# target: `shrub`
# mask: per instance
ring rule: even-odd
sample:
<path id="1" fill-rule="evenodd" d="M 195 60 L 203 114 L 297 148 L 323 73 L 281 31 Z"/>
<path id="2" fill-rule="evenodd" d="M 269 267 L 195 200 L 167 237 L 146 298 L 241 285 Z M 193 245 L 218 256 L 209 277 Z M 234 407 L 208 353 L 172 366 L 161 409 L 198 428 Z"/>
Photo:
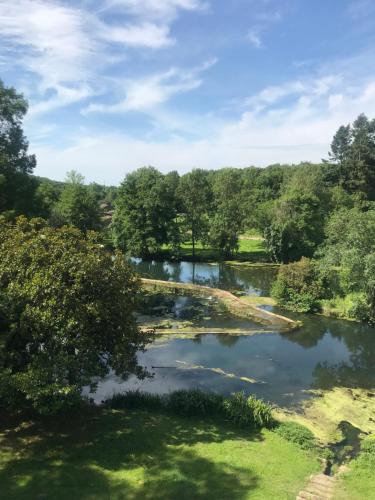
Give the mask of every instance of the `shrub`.
<path id="1" fill-rule="evenodd" d="M 272 415 L 272 411 L 270 405 L 259 399 L 257 399 L 253 396 L 246 397 L 243 392 L 233 394 L 233 396 L 224 400 L 224 407 L 225 413 L 228 419 L 240 427 L 259 428 L 266 427 L 270 428 L 275 424 Z"/>
<path id="2" fill-rule="evenodd" d="M 324 285 L 323 280 L 313 260 L 303 258 L 298 262 L 280 266 L 278 274 L 272 288 L 272 296 L 277 300 L 279 304 L 297 312 L 312 312 L 319 309 L 319 299 L 323 298 L 324 290 Z"/>
<path id="3" fill-rule="evenodd" d="M 176 414 L 184 416 L 218 416 L 223 414 L 223 397 L 212 393 L 206 393 L 196 389 L 194 390 L 180 390 L 170 393 L 167 402 L 167 409 Z"/>
<path id="4" fill-rule="evenodd" d="M 314 434 L 310 430 L 304 426 L 294 422 L 283 422 L 278 425 L 275 430 L 279 435 L 288 441 L 296 444 L 305 450 L 309 450 L 314 448 L 316 446 Z"/>

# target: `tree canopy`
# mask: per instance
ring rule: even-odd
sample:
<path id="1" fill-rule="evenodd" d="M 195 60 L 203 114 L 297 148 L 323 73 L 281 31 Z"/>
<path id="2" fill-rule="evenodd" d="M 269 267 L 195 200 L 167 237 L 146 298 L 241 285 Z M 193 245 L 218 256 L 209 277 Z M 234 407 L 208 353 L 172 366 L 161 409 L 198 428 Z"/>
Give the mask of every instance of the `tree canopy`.
<path id="1" fill-rule="evenodd" d="M 106 252 L 95 233 L 89 232 L 85 235 L 77 229 L 65 227 L 58 229 L 51 228 L 41 219 L 27 220 L 21 216 L 15 224 L 2 222 L 0 226 L 0 313 L 1 323 L 0 346 L 0 399 L 8 405 L 17 404 L 24 405 L 28 403 L 42 413 L 52 413 L 79 402 L 83 385 L 95 387 L 95 381 L 108 374 L 111 370 L 123 377 L 133 374 L 139 377 L 146 376 L 144 371 L 138 364 L 136 352 L 143 349 L 147 341 L 147 336 L 138 330 L 133 315 L 138 288 L 138 279 L 120 254 L 112 255 Z"/>

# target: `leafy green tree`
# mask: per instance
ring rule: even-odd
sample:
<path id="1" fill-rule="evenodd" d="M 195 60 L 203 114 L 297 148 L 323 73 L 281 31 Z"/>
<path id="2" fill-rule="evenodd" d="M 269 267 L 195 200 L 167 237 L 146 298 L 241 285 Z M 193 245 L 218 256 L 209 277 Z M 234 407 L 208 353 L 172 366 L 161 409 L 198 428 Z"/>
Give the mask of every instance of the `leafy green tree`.
<path id="1" fill-rule="evenodd" d="M 184 217 L 185 235 L 185 239 L 190 239 L 192 244 L 193 258 L 195 258 L 195 250 L 197 241 L 207 241 L 209 228 L 208 217 L 212 201 L 212 189 L 208 172 L 202 169 L 195 169 L 181 177 L 178 190 L 178 194 L 180 199 Z"/>
<path id="2" fill-rule="evenodd" d="M 142 377 L 146 374 L 137 361 L 137 351 L 143 349 L 148 338 L 138 330 L 134 317 L 135 300 L 139 290 L 137 278 L 121 254 L 112 255 L 106 252 L 95 233 L 83 233 L 74 227 L 51 228 L 41 219 L 28 220 L 21 216 L 14 225 L 2 222 L 0 228 L 0 316 L 2 323 L 0 338 L 0 401 L 3 405 L 32 406 L 42 413 L 53 413 L 80 402 L 82 386 L 95 387 L 95 380 L 105 376 L 113 369 L 121 378 L 133 374 Z"/>
<path id="3" fill-rule="evenodd" d="M 168 243 L 170 234 L 176 219 L 174 192 L 169 183 L 161 173 L 152 167 L 144 167 L 127 175 L 118 190 L 113 225 L 115 244 L 124 251 L 145 258 L 151 257 L 159 252 L 163 244 Z"/>
<path id="4" fill-rule="evenodd" d="M 339 183 L 350 193 L 360 193 L 366 200 L 375 201 L 375 119 L 370 120 L 362 113 L 354 122 L 352 126 L 341 126 L 334 137 L 329 155 L 330 166 L 327 170 L 327 179 L 333 183 Z"/>
<path id="5" fill-rule="evenodd" d="M 243 205 L 241 194 L 242 188 L 242 176 L 240 171 L 236 169 L 221 169 L 215 176 L 213 182 L 213 190 L 214 202 L 213 215 L 210 219 L 210 227 L 209 240 L 214 248 L 219 248 L 223 255 L 231 255 L 234 251 L 238 249 L 239 234 L 241 233 L 244 224 Z"/>
<path id="6" fill-rule="evenodd" d="M 28 154 L 28 143 L 23 133 L 22 124 L 23 118 L 27 111 L 27 103 L 21 94 L 17 93 L 13 87 L 5 87 L 0 79 L 0 212 L 8 211 L 12 211 L 16 213 L 32 213 L 33 209 L 33 199 L 35 191 L 37 187 L 37 182 L 29 176 L 34 170 L 36 163 L 35 157 Z"/>
<path id="7" fill-rule="evenodd" d="M 318 266 L 311 260 L 303 257 L 300 261 L 280 266 L 276 281 L 272 288 L 272 294 L 279 304 L 292 310 L 300 312 L 313 312 L 319 309 L 319 299 L 323 298 L 325 292 L 324 287 L 324 281 L 319 272 Z"/>
<path id="8" fill-rule="evenodd" d="M 297 169 L 284 189 L 283 195 L 270 207 L 267 216 L 268 225 L 264 229 L 265 242 L 269 253 L 275 262 L 285 262 L 296 261 L 303 257 L 312 257 L 316 249 L 324 241 L 324 223 L 330 208 L 330 193 L 324 185 L 322 172 L 317 165 L 306 165 Z"/>
<path id="9" fill-rule="evenodd" d="M 67 174 L 66 183 L 61 193 L 60 197 L 53 210 L 52 221 L 54 225 L 72 225 L 84 231 L 100 229 L 101 224 L 100 217 L 101 216 L 98 197 L 95 190 L 89 187 L 84 185 L 84 177 L 75 171 L 72 171 Z"/>

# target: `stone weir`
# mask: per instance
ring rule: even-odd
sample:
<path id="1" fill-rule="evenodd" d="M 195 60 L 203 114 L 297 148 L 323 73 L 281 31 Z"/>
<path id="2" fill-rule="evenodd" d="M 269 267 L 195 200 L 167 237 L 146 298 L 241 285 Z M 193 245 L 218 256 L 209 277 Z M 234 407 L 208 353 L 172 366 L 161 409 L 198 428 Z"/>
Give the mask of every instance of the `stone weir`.
<path id="1" fill-rule="evenodd" d="M 264 325 L 271 326 L 274 330 L 281 331 L 288 331 L 299 327 L 301 323 L 280 315 L 267 311 L 249 303 L 234 295 L 228 291 L 201 285 L 169 281 L 165 281 L 142 278 L 141 281 L 143 288 L 154 293 L 169 293 L 177 295 L 189 295 L 208 298 L 213 296 L 220 301 L 226 308 L 229 312 L 237 316 L 250 319 L 258 322 Z"/>

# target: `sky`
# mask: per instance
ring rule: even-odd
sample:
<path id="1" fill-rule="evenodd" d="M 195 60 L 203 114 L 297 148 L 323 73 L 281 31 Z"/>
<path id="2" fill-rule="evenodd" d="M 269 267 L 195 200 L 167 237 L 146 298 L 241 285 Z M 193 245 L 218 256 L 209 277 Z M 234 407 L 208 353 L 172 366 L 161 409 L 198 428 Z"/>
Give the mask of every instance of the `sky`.
<path id="1" fill-rule="evenodd" d="M 333 135 L 339 126 L 351 122 L 362 112 L 375 117 L 375 0 L 0 0 L 0 79 L 22 92 L 29 101 L 29 111 L 24 124 L 31 152 L 36 154 L 38 164 L 35 174 L 58 180 L 63 180 L 68 170 L 76 169 L 88 180 L 110 185 L 118 184 L 129 171 L 151 164 L 163 172 L 174 170 L 183 173 L 197 167 L 204 168 L 263 166 L 274 163 L 318 162 L 326 157 Z"/>

